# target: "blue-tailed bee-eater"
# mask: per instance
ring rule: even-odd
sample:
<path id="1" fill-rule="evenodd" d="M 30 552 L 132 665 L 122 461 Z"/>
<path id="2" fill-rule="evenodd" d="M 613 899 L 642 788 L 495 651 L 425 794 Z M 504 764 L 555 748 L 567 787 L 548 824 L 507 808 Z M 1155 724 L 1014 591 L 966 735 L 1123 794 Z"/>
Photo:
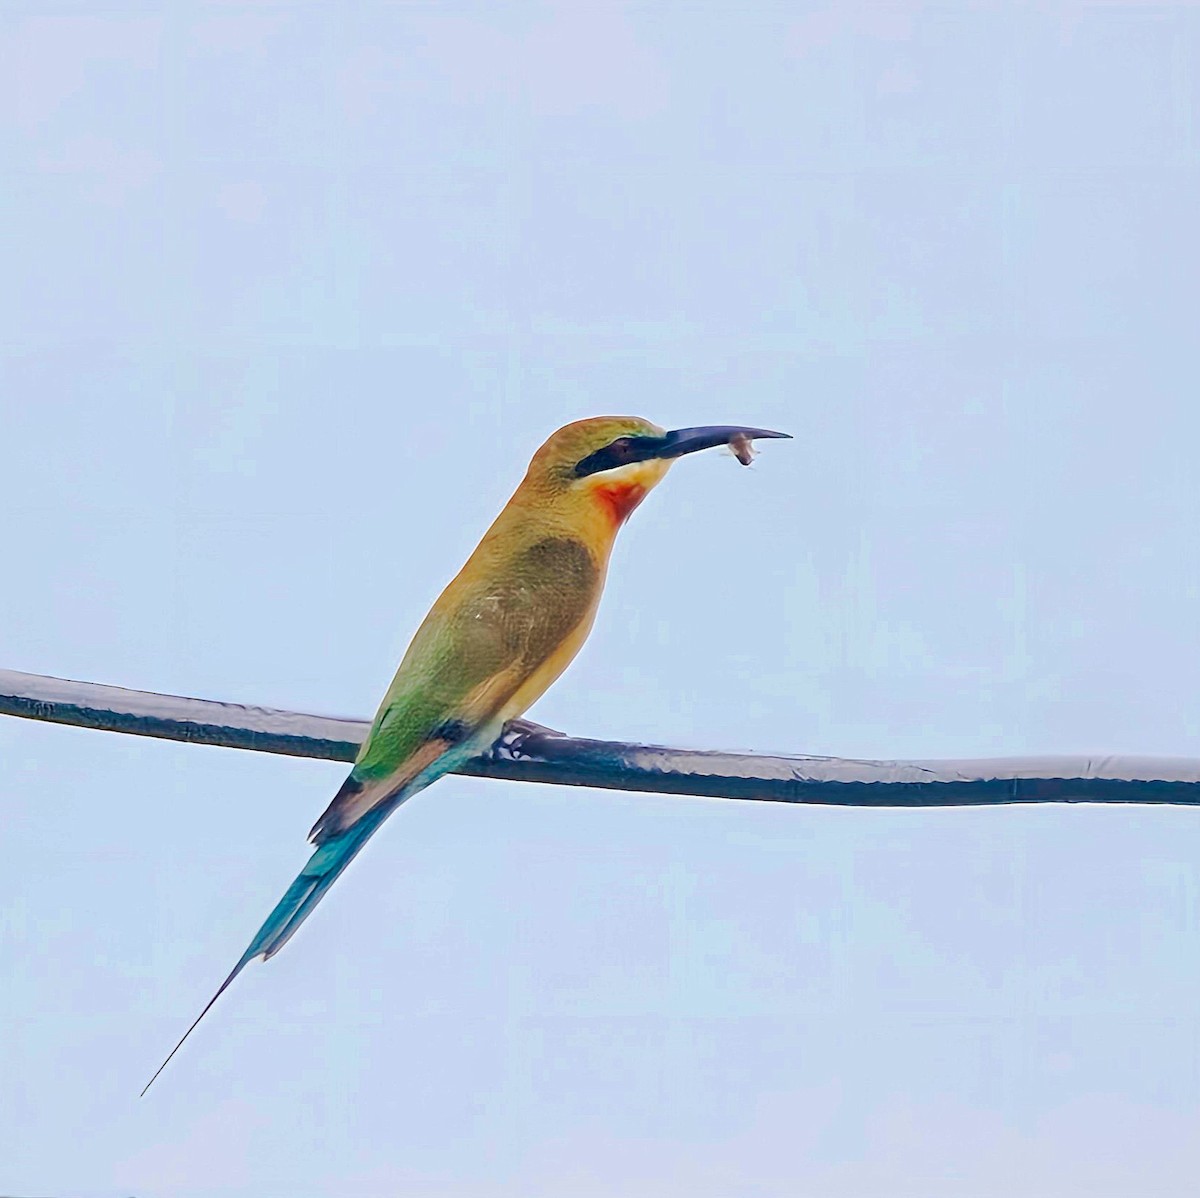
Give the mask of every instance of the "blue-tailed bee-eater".
<path id="1" fill-rule="evenodd" d="M 351 772 L 310 833 L 316 850 L 210 1001 L 148 1083 L 148 1088 L 221 994 L 253 957 L 271 958 L 287 942 L 369 838 L 402 802 L 495 743 L 505 723 L 521 715 L 558 677 L 577 654 L 592 627 L 617 530 L 678 457 L 726 443 L 748 465 L 752 439 L 785 437 L 789 434 L 744 427 L 713 426 L 667 431 L 639 417 L 601 417 L 576 421 L 556 431 L 534 455 L 524 479 L 457 575 L 442 592 L 415 634 L 361 746 Z"/>

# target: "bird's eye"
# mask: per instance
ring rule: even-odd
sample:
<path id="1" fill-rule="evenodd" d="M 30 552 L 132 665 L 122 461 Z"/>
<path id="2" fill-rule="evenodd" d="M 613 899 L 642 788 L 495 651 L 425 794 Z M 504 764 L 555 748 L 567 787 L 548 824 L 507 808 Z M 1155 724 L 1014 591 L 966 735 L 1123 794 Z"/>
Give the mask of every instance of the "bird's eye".
<path id="1" fill-rule="evenodd" d="M 589 455 L 576 464 L 574 471 L 576 476 L 585 476 L 641 460 L 639 438 L 632 436 L 621 436 Z"/>

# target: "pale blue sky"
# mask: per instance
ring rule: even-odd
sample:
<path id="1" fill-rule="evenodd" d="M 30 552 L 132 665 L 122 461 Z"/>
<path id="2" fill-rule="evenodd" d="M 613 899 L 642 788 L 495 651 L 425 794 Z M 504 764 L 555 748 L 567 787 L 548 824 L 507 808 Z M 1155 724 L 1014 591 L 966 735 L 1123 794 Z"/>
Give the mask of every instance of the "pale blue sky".
<path id="1" fill-rule="evenodd" d="M 720 5 L 30 4 L 9 0 L 0 16 L 0 478 L 0 666 L 62 676 L 335 713 L 370 715 L 414 627 L 555 426 L 584 414 L 635 412 L 667 425 L 741 421 L 793 431 L 745 471 L 719 452 L 683 461 L 625 530 L 596 630 L 580 659 L 531 714 L 571 732 L 690 745 L 902 757 L 1095 751 L 1200 755 L 1197 326 L 1200 309 L 1200 10 L 1185 4 Z M 136 1095 L 306 858 L 305 833 L 341 779 L 341 767 L 0 720 L 0 1192 L 96 1198 L 763 1196 L 966 1198 L 1192 1195 L 1200 1153 L 1200 814 L 1173 809 L 809 810 L 447 779 L 400 811 L 279 958 L 248 969 L 143 1102 Z"/>

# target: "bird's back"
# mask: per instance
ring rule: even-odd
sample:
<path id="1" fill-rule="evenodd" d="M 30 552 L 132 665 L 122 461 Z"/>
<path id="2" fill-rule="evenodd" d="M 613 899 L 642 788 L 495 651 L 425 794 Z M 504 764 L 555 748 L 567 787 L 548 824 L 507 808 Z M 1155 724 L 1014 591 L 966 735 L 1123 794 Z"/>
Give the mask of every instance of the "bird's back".
<path id="1" fill-rule="evenodd" d="M 355 820 L 406 787 L 428 784 L 430 772 L 451 752 L 457 761 L 489 746 L 505 721 L 522 713 L 553 683 L 578 652 L 590 629 L 603 586 L 611 539 L 567 520 L 549 505 L 532 504 L 518 492 L 493 524 L 467 562 L 438 598 L 413 638 L 358 755 L 353 773 L 313 830 L 317 842 L 345 831 Z"/>

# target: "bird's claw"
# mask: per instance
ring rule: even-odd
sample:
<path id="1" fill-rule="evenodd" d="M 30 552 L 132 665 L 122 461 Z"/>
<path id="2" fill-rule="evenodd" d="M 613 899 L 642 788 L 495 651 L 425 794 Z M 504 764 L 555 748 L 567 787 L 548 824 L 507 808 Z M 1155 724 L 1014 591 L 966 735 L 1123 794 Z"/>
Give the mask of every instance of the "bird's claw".
<path id="1" fill-rule="evenodd" d="M 563 737 L 565 733 L 525 719 L 518 718 L 507 721 L 500 736 L 488 752 L 487 756 L 513 757 L 522 756 L 524 743 L 528 738 L 543 737 Z"/>
<path id="2" fill-rule="evenodd" d="M 515 734 L 523 736 L 532 735 L 563 736 L 567 733 L 521 718 L 517 718 L 507 721 L 504 730 L 504 735 Z"/>

